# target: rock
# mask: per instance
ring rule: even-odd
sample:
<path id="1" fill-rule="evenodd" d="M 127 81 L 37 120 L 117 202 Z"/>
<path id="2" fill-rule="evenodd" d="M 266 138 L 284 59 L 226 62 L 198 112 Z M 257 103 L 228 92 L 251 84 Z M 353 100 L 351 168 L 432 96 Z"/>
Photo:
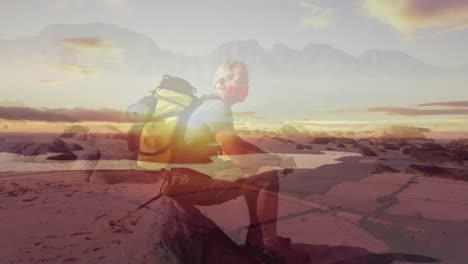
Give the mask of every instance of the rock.
<path id="1" fill-rule="evenodd" d="M 60 136 L 62 138 L 70 138 L 74 137 L 77 133 L 88 133 L 90 129 L 88 127 L 80 125 L 74 125 L 67 127 L 64 131 Z"/>
<path id="2" fill-rule="evenodd" d="M 336 151 L 336 149 L 329 147 L 327 147 L 326 150 L 329 151 Z"/>
<path id="3" fill-rule="evenodd" d="M 359 146 L 359 150 L 362 155 L 365 156 L 372 156 L 374 157 L 378 155 L 373 151 L 372 150 L 372 149 L 366 146 Z"/>
<path id="4" fill-rule="evenodd" d="M 455 139 L 450 142 L 449 144 L 453 144 L 465 146 L 468 145 L 468 139 L 466 138 L 458 138 L 460 139 Z"/>
<path id="5" fill-rule="evenodd" d="M 355 140 L 351 138 L 350 138 L 341 137 L 337 139 L 337 142 L 344 144 L 353 144 L 357 143 L 356 140 Z"/>
<path id="6" fill-rule="evenodd" d="M 72 143 L 74 142 L 71 143 L 67 143 L 66 145 L 68 150 L 69 149 L 71 151 L 77 151 L 84 150 L 84 148 L 80 145 L 76 143 Z"/>
<path id="7" fill-rule="evenodd" d="M 460 175 L 464 175 L 466 174 L 464 170 L 460 169 L 443 167 L 440 166 L 430 165 L 411 164 L 406 168 L 405 172 L 407 173 L 423 175 L 428 176 L 449 177 L 451 178 L 454 176 Z"/>
<path id="8" fill-rule="evenodd" d="M 446 145 L 447 148 L 454 149 L 464 149 L 465 147 L 465 145 L 461 143 L 455 142 L 451 141 L 453 142 L 451 142 L 447 144 Z"/>
<path id="9" fill-rule="evenodd" d="M 346 148 L 346 146 L 344 144 L 340 143 L 339 143 L 335 146 L 338 148 Z"/>
<path id="10" fill-rule="evenodd" d="M 359 140 L 358 138 L 357 143 L 362 144 L 370 144 L 371 142 L 371 140 L 362 138 L 360 139 Z"/>
<path id="11" fill-rule="evenodd" d="M 400 145 L 391 143 L 385 143 L 385 142 L 380 145 L 386 150 L 400 150 Z"/>
<path id="12" fill-rule="evenodd" d="M 402 140 L 398 142 L 398 145 L 400 148 L 406 146 L 410 145 L 410 143 L 406 142 L 408 141 Z"/>
<path id="13" fill-rule="evenodd" d="M 325 145 L 336 141 L 336 138 L 332 137 L 324 136 L 318 136 L 320 137 L 315 137 L 310 140 L 309 143 L 312 144 L 321 144 Z"/>
<path id="14" fill-rule="evenodd" d="M 456 149 L 449 151 L 455 156 L 462 160 L 468 160 L 468 151 L 461 149 Z"/>
<path id="15" fill-rule="evenodd" d="M 419 161 L 429 163 L 435 164 L 456 165 L 463 165 L 463 161 L 457 156 L 449 152 L 443 151 L 430 151 L 423 149 L 417 149 L 411 154 L 411 158 L 412 157 Z"/>
<path id="16" fill-rule="evenodd" d="M 313 146 L 311 145 L 297 144 L 296 147 L 297 150 L 313 150 Z"/>
<path id="17" fill-rule="evenodd" d="M 77 156 L 75 154 L 71 153 L 65 153 L 55 156 L 47 157 L 47 160 L 51 160 L 64 161 L 76 160 L 77 158 Z"/>
<path id="18" fill-rule="evenodd" d="M 19 145 L 16 149 L 16 153 L 21 155 L 28 156 L 35 156 L 39 155 L 46 154 L 48 153 L 48 149 L 47 145 L 30 141 L 26 142 L 21 142 L 17 144 Z"/>
<path id="19" fill-rule="evenodd" d="M 414 152 L 418 150 L 419 149 L 415 146 L 413 145 L 409 145 L 407 146 L 406 146 L 402 148 L 401 149 L 403 154 L 406 155 L 410 155 L 414 153 Z"/>
<path id="20" fill-rule="evenodd" d="M 375 172 L 380 173 L 396 173 L 400 172 L 400 171 L 389 166 L 382 164 L 379 163 L 376 165 Z"/>
<path id="21" fill-rule="evenodd" d="M 447 149 L 443 146 L 439 144 L 433 143 L 423 143 L 421 146 L 422 149 L 426 151 L 446 151 Z"/>
<path id="22" fill-rule="evenodd" d="M 243 264 L 252 263 L 258 263 L 256 260 L 245 253 L 242 248 L 233 241 L 225 234 L 221 230 L 215 223 L 206 217 L 195 207 L 191 205 L 183 205 L 176 201 L 164 196 L 152 204 L 149 210 L 138 223 L 134 232 L 128 242 L 127 251 L 129 258 L 135 263 L 205 263 L 209 264 L 214 263 L 232 264 L 237 263 Z M 150 213 L 152 209 L 157 213 Z"/>
<path id="23" fill-rule="evenodd" d="M 53 141 L 47 144 L 48 150 L 50 152 L 64 153 L 68 153 L 71 151 L 68 148 L 67 144 L 62 140 L 58 138 L 55 138 Z"/>

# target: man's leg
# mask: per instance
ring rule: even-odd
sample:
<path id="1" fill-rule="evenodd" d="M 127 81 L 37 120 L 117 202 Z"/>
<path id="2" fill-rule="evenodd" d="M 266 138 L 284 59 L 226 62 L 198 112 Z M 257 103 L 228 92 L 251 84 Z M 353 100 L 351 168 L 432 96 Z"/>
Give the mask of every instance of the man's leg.
<path id="1" fill-rule="evenodd" d="M 243 190 L 249 212 L 251 226 L 261 226 L 249 230 L 251 234 L 247 233 L 247 244 L 255 246 L 261 246 L 271 255 L 280 260 L 281 263 L 296 263 L 300 264 L 308 262 L 310 258 L 307 253 L 295 251 L 290 248 L 291 244 L 291 240 L 287 238 L 282 238 L 277 235 L 278 201 L 279 184 L 278 173 L 275 171 L 268 172 L 253 176 L 245 181 Z M 261 236 L 262 243 L 259 242 Z"/>
<path id="2" fill-rule="evenodd" d="M 271 243 L 277 239 L 277 230 L 276 226 L 278 210 L 278 199 L 279 183 L 277 171 L 270 171 L 258 175 L 252 176 L 245 181 L 244 188 L 244 195 L 249 212 L 250 224 L 249 230 L 246 241 L 249 245 L 258 246 L 262 246 L 262 242 L 266 244 Z"/>

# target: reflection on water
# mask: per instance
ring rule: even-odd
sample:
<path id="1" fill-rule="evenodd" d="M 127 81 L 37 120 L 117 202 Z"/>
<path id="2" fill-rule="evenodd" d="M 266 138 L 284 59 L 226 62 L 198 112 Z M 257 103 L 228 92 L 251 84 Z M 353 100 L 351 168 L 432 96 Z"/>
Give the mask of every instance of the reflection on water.
<path id="1" fill-rule="evenodd" d="M 0 172 L 42 171 L 54 171 L 77 170 L 87 170 L 91 168 L 95 170 L 120 170 L 137 169 L 134 161 L 126 159 L 118 160 L 97 160 L 55 161 L 47 160 L 47 158 L 56 154 L 49 154 L 33 156 L 25 156 L 8 153 L 0 153 L 0 163 L 1 165 Z M 291 154 L 273 153 L 287 157 L 291 157 L 294 159 L 298 169 L 313 169 L 321 166 L 340 163 L 339 159 L 346 157 L 361 156 L 356 153 L 332 151 L 323 151 L 323 154 Z M 260 159 L 263 154 L 249 154 L 251 155 L 221 156 L 217 158 L 213 158 L 213 163 L 207 164 L 174 164 L 170 166 L 174 168 L 179 167 L 190 168 L 205 173 L 216 168 L 216 176 L 236 173 L 231 159 L 242 159 L 249 160 L 255 165 L 255 159 Z M 277 167 L 263 167 L 261 171 L 280 169 Z M 167 164 L 155 164 L 155 168 L 160 168 L 167 167 Z"/>

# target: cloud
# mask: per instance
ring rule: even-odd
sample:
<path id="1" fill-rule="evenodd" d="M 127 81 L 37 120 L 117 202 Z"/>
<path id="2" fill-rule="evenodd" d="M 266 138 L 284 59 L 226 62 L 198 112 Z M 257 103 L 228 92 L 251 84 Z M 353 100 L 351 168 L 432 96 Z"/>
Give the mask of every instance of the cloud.
<path id="1" fill-rule="evenodd" d="M 78 38 L 67 38 L 59 40 L 60 44 L 76 54 L 86 54 L 111 55 L 121 55 L 122 50 L 113 43 L 111 41 L 96 37 L 82 37 Z"/>
<path id="2" fill-rule="evenodd" d="M 383 113 L 389 115 L 393 115 L 414 116 L 419 116 L 442 115 L 468 115 L 468 109 L 417 109 L 413 108 L 393 107 L 377 107 L 375 108 L 369 108 L 367 112 L 378 112 Z"/>
<path id="3" fill-rule="evenodd" d="M 120 111 L 109 109 L 104 109 L 96 110 L 80 108 L 68 109 L 38 109 L 29 107 L 9 106 L 0 106 L 0 119 L 15 120 L 47 121 L 52 122 L 71 122 L 92 121 L 115 122 L 127 122 L 126 113 Z"/>
<path id="4" fill-rule="evenodd" d="M 324 29 L 329 28 L 333 26 L 335 21 L 335 10 L 331 8 L 324 8 L 312 3 L 306 2 L 301 0 L 298 4 L 302 7 L 307 9 L 310 11 L 310 15 L 304 17 L 301 22 L 301 27 L 305 28 Z"/>
<path id="5" fill-rule="evenodd" d="M 415 105 L 421 107 L 433 106 L 450 107 L 461 107 L 468 108 L 468 101 L 452 101 L 450 102 L 437 102 L 421 104 Z"/>
<path id="6" fill-rule="evenodd" d="M 89 4 L 93 4 L 97 2 L 106 7 L 117 13 L 128 13 L 130 9 L 129 2 L 130 4 L 131 0 L 87 0 L 83 1 L 69 0 L 55 0 L 55 6 L 60 9 L 62 9 L 68 7 L 75 7 L 78 5 Z"/>
<path id="7" fill-rule="evenodd" d="M 63 63 L 55 66 L 57 69 L 65 73 L 86 76 L 90 76 L 95 75 L 97 74 L 97 70 L 91 66 L 90 65 L 78 64 L 67 63 Z"/>
<path id="8" fill-rule="evenodd" d="M 468 1 L 464 0 L 395 0 L 391 1 L 385 0 L 359 0 L 362 8 L 366 11 L 369 17 L 376 19 L 391 26 L 400 32 L 405 40 L 409 40 L 441 34 L 453 31 L 463 30 L 468 28 Z"/>

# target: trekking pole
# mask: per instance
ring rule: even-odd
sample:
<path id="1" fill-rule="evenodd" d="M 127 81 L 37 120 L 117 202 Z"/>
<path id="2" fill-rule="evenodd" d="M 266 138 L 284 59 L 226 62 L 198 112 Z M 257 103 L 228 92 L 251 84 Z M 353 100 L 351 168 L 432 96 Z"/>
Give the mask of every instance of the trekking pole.
<path id="1" fill-rule="evenodd" d="M 135 209 L 116 221 L 115 222 L 113 221 L 109 224 L 112 226 L 114 226 L 122 222 L 126 219 L 131 216 L 138 211 L 155 201 L 162 197 L 162 190 L 169 174 L 166 174 L 162 183 L 158 194 L 139 206 Z"/>

